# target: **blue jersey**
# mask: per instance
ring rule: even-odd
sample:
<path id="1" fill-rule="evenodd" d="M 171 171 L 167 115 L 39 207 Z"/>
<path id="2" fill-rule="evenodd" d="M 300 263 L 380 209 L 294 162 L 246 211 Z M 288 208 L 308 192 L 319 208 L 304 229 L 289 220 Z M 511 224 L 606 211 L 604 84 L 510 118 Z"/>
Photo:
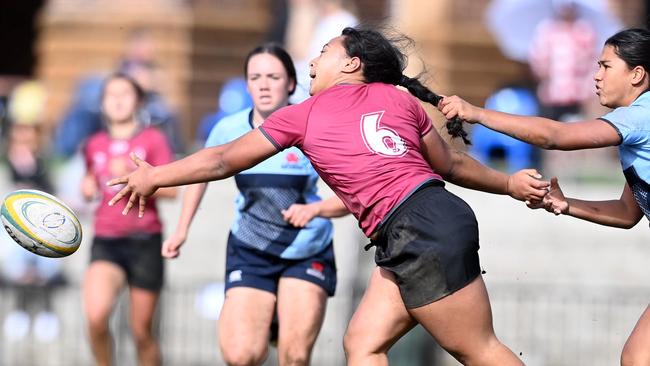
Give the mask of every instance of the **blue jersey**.
<path id="1" fill-rule="evenodd" d="M 620 160 L 626 180 L 632 191 L 636 200 L 646 217 L 650 220 L 650 95 L 650 91 L 646 91 L 637 98 L 630 106 L 620 107 L 605 115 L 601 119 L 611 124 L 617 131 L 622 141 L 619 147 Z"/>
<path id="2" fill-rule="evenodd" d="M 235 180 L 240 193 L 236 199 L 236 219 L 231 229 L 231 239 L 237 245 L 249 246 L 279 257 L 289 259 L 303 259 L 320 252 L 332 242 L 333 228 L 330 220 L 318 217 L 311 220 L 305 228 L 299 229 L 284 221 L 281 211 L 296 203 L 308 203 L 319 201 L 316 184 L 319 177 L 306 157 L 297 148 L 293 147 L 282 151 L 255 166 L 236 175 Z M 250 108 L 224 118 L 212 129 L 205 145 L 207 147 L 219 145 L 232 141 L 252 130 L 252 111 Z"/>

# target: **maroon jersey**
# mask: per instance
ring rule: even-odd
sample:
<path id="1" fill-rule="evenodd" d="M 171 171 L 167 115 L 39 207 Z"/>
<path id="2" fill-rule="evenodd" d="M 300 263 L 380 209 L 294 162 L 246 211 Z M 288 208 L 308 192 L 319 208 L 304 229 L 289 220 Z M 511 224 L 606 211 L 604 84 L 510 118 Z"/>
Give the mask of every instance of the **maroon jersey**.
<path id="1" fill-rule="evenodd" d="M 101 193 L 101 202 L 95 211 L 95 235 L 102 237 L 124 237 L 136 235 L 140 233 L 160 233 L 162 228 L 156 208 L 155 199 L 148 198 L 144 216 L 138 219 L 138 210 L 132 210 L 126 215 L 121 214 L 128 200 L 124 199 L 118 202 L 113 206 L 109 206 L 108 202 L 118 191 L 122 189 L 124 185 L 110 186 L 105 185 L 107 181 L 133 171 L 136 167 L 128 155 L 134 151 L 140 158 L 154 166 L 169 163 L 172 159 L 172 152 L 164 135 L 155 128 L 144 128 L 129 140 L 112 139 L 106 131 L 102 131 L 95 134 L 89 139 L 84 151 L 84 155 L 88 171 L 94 175 Z"/>
<path id="2" fill-rule="evenodd" d="M 388 213 L 421 184 L 432 179 L 442 179 L 431 168 L 421 153 L 421 137 L 432 129 L 432 124 L 421 105 L 413 96 L 391 85 L 380 83 L 339 85 L 326 90 L 300 104 L 286 107 L 275 112 L 259 128 L 279 150 L 295 145 L 300 148 L 310 160 L 322 179 L 332 188 L 358 220 L 360 226 L 366 235 L 371 235 Z"/>

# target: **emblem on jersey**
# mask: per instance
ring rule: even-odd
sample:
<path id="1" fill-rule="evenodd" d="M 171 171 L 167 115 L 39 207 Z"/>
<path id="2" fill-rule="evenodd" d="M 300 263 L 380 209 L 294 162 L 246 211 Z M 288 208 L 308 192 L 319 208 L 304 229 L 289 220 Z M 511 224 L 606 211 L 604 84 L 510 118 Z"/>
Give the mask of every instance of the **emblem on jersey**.
<path id="1" fill-rule="evenodd" d="M 235 270 L 231 272 L 230 271 L 228 278 L 228 282 L 237 282 L 242 281 L 242 271 L 240 270 Z"/>
<path id="2" fill-rule="evenodd" d="M 396 157 L 403 156 L 408 150 L 405 141 L 393 130 L 384 126 L 380 126 L 380 121 L 385 111 L 380 111 L 362 115 L 360 124 L 361 132 L 365 143 L 369 150 L 380 155 L 390 157 Z"/>
<path id="3" fill-rule="evenodd" d="M 307 274 L 315 277 L 323 281 L 325 280 L 324 267 L 323 263 L 317 262 L 312 262 L 311 267 L 306 270 Z"/>

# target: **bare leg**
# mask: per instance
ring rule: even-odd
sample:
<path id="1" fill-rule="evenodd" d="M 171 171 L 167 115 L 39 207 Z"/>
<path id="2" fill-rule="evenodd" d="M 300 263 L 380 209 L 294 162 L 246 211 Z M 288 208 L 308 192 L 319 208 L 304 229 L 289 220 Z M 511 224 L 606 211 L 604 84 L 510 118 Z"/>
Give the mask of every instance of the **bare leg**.
<path id="1" fill-rule="evenodd" d="M 257 289 L 245 287 L 235 287 L 228 290 L 218 324 L 220 349 L 225 362 L 231 366 L 249 366 L 262 364 L 268 355 L 268 346 L 270 327 L 275 309 L 276 296 L 269 292 Z"/>
<path id="2" fill-rule="evenodd" d="M 492 365 L 496 366 L 523 365 L 522 361 L 495 337 L 492 322 L 492 315 L 487 291 L 481 276 L 479 276 L 465 287 L 446 297 L 430 304 L 417 308 L 409 310 L 410 314 L 437 340 L 440 345 L 464 365 Z"/>
<path id="3" fill-rule="evenodd" d="M 91 349 L 95 358 L 97 365 L 102 366 L 107 366 L 111 365 L 112 355 L 112 340 L 109 329 L 109 319 L 119 292 L 125 283 L 125 275 L 121 268 L 107 261 L 96 261 L 91 263 L 86 272 L 83 287 L 83 295 L 85 312 L 87 323 Z"/>
<path id="4" fill-rule="evenodd" d="M 621 366 L 650 366 L 650 304 L 641 316 L 625 345 L 621 357 Z"/>
<path id="5" fill-rule="evenodd" d="M 159 346 L 152 332 L 153 319 L 155 312 L 156 306 L 159 296 L 159 292 L 144 289 L 131 286 L 130 291 L 131 328 L 135 341 L 140 365 L 145 366 L 157 366 L 161 364 L 161 358 Z"/>
<path id="6" fill-rule="evenodd" d="M 326 308 L 327 294 L 322 288 L 310 282 L 295 278 L 280 278 L 278 293 L 278 305 L 277 303 L 279 326 L 278 353 L 280 366 L 302 366 L 309 365 L 312 349 L 322 325 Z"/>
<path id="7" fill-rule="evenodd" d="M 348 326 L 344 339 L 344 348 L 349 366 L 362 365 L 388 365 L 387 352 L 396 341 L 415 326 L 416 322 L 407 311 L 399 293 L 398 288 L 391 273 L 378 267 L 373 272 L 367 289 Z"/>

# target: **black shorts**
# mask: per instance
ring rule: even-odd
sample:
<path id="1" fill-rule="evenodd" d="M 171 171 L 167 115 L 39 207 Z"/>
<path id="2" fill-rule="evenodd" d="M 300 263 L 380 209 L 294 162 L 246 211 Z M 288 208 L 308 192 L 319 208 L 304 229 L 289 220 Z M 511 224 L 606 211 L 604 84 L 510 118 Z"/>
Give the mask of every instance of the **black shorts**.
<path id="1" fill-rule="evenodd" d="M 279 281 L 281 277 L 289 277 L 301 279 L 312 283 L 324 289 L 329 296 L 334 296 L 337 281 L 335 259 L 333 245 L 329 245 L 319 253 L 304 259 L 286 259 L 275 256 L 251 247 L 234 244 L 230 234 L 227 246 L 226 269 L 226 290 L 235 287 L 250 287 L 270 292 L 276 295 Z"/>
<path id="2" fill-rule="evenodd" d="M 164 275 L 164 265 L 161 253 L 162 242 L 162 238 L 161 234 L 152 234 L 141 237 L 135 238 L 128 237 L 124 238 L 109 238 L 95 237 L 92 244 L 90 261 L 104 260 L 115 264 L 124 270 L 129 285 L 135 287 L 141 288 L 153 291 L 160 291 L 163 285 Z"/>
<path id="3" fill-rule="evenodd" d="M 468 204 L 445 189 L 442 183 L 433 182 L 424 185 L 415 192 L 393 212 L 379 230 L 378 237 L 372 244 L 376 246 L 375 259 L 376 264 L 394 274 L 403 300 L 407 308 L 416 308 L 436 301 L 464 287 L 480 274 L 478 228 L 475 216 Z"/>

